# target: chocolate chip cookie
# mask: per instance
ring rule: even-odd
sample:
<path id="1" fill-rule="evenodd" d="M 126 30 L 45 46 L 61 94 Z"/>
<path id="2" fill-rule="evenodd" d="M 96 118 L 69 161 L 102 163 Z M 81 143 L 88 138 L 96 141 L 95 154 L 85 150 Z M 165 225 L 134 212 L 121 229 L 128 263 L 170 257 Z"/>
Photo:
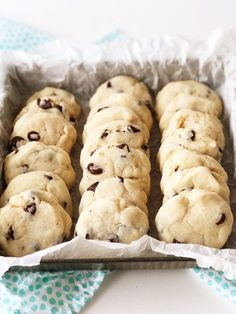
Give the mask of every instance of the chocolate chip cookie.
<path id="1" fill-rule="evenodd" d="M 75 173 L 71 163 L 70 157 L 64 150 L 59 147 L 51 145 L 46 145 L 40 142 L 31 142 L 27 144 L 20 147 L 6 156 L 4 164 L 4 168 L 5 180 L 7 184 L 14 178 L 20 174 L 27 173 L 33 171 L 46 171 L 54 173 L 61 177 L 69 188 L 71 188 L 75 180 Z"/>
<path id="2" fill-rule="evenodd" d="M 204 245 L 215 248 L 222 248 L 227 240 L 232 230 L 233 218 L 229 204 L 216 193 L 204 190 L 195 189 L 190 191 L 183 191 L 178 195 L 171 198 L 165 203 L 161 207 L 158 212 L 155 219 L 159 239 L 169 243 L 188 243 Z"/>
<path id="3" fill-rule="evenodd" d="M 100 182 L 112 177 L 120 176 L 121 177 L 135 180 L 139 183 L 141 187 L 146 193 L 148 195 L 150 188 L 150 176 L 149 176 L 151 168 L 150 162 L 148 158 L 145 153 L 140 150 L 131 148 L 128 144 L 119 144 L 115 145 L 105 145 L 94 152 L 94 154 L 87 160 L 87 164 L 83 169 L 83 177 L 80 184 L 80 191 L 82 195 L 90 186 L 96 182 Z"/>
<path id="4" fill-rule="evenodd" d="M 75 128 L 66 120 L 60 116 L 55 114 L 40 113 L 30 114 L 30 113 L 22 116 L 16 123 L 10 138 L 10 144 L 11 150 L 15 150 L 20 146 L 25 144 L 28 142 L 41 142 L 48 145 L 54 145 L 60 147 L 69 153 L 72 147 L 75 143 L 77 135 Z"/>
<path id="5" fill-rule="evenodd" d="M 73 213 L 71 197 L 67 187 L 63 180 L 57 175 L 55 173 L 43 171 L 34 171 L 22 174 L 15 177 L 10 181 L 7 187 L 1 197 L 0 202 L 1 207 L 6 206 L 12 196 L 20 193 L 25 191 L 29 189 L 35 189 L 51 193 L 53 195 L 56 197 L 59 203 L 67 212 L 71 217 Z"/>
<path id="6" fill-rule="evenodd" d="M 67 213 L 58 203 L 56 198 L 51 195 L 50 193 L 37 190 L 28 190 L 17 195 L 12 196 L 6 206 L 1 208 L 0 215 L 0 246 L 4 253 L 9 256 L 14 256 L 18 257 L 33 253 L 38 251 L 60 243 L 69 237 L 72 223 L 70 216 Z"/>
<path id="7" fill-rule="evenodd" d="M 109 242 L 130 243 L 138 239 L 147 233 L 149 229 L 149 225 L 147 215 L 140 209 L 131 204 L 112 199 L 100 199 L 94 201 L 90 206 L 83 210 L 75 227 L 75 235 L 79 235 L 87 239 L 93 239 L 111 241 Z"/>

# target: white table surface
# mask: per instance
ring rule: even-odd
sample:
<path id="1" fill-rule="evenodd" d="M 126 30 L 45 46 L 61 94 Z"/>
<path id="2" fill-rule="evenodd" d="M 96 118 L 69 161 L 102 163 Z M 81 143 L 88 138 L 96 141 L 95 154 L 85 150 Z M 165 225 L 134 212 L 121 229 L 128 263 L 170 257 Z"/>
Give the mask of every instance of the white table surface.
<path id="1" fill-rule="evenodd" d="M 9 18 L 29 24 L 50 33 L 69 40 L 94 40 L 117 28 L 128 32 L 134 35 L 138 34 L 151 37 L 163 34 L 180 35 L 191 37 L 205 36 L 218 27 L 227 27 L 236 26 L 236 0 L 230 0 L 149 0 L 141 1 L 121 0 L 117 1 L 107 0 L 81 0 L 42 0 L 38 1 L 14 0 L 0 0 L 0 16 Z M 157 313 L 166 314 L 178 313 L 187 314 L 191 313 L 212 314 L 225 314 L 236 313 L 236 307 L 213 289 L 209 287 L 196 276 L 192 270 L 135 270 L 133 271 L 117 271 L 108 276 L 101 288 L 82 312 L 86 314 L 146 313 L 151 314 Z"/>

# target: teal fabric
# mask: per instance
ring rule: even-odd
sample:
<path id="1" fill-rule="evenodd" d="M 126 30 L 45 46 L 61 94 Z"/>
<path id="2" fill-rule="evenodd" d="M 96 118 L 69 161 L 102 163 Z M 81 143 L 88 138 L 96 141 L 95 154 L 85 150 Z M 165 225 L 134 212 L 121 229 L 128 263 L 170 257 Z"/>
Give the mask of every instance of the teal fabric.
<path id="1" fill-rule="evenodd" d="M 26 313 L 79 313 L 82 308 L 92 297 L 101 284 L 108 272 L 104 271 L 67 271 L 63 272 L 7 272 L 0 281 L 0 313 L 13 313 L 17 314 Z M 21 50 L 26 51 L 30 51 L 39 46 L 54 40 L 54 37 L 43 33 L 28 26 L 4 19 L 0 19 L 0 51 Z M 236 304 L 236 281 L 229 281 L 225 279 L 222 272 L 217 272 L 211 269 L 201 269 L 197 267 L 193 269 L 195 274 L 209 286 L 213 288 L 222 295 Z M 118 30 L 111 33 L 99 40 L 97 44 L 126 38 L 126 34 Z"/>

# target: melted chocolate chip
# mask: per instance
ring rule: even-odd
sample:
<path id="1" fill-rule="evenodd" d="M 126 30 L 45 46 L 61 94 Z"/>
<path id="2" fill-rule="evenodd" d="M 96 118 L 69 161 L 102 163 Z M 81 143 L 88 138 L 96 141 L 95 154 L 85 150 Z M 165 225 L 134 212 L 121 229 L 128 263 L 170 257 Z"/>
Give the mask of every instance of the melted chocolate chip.
<path id="1" fill-rule="evenodd" d="M 74 235 L 75 237 L 79 235 L 78 234 L 76 231 Z"/>
<path id="2" fill-rule="evenodd" d="M 129 146 L 126 144 L 120 144 L 116 146 L 120 149 L 122 149 L 126 148 L 129 153 L 130 151 Z"/>
<path id="3" fill-rule="evenodd" d="M 52 103 L 50 99 L 42 99 L 42 101 L 39 97 L 37 100 L 37 105 L 41 108 L 46 110 L 47 109 L 53 108 L 52 107 Z"/>
<path id="4" fill-rule="evenodd" d="M 15 153 L 16 155 L 19 151 L 17 148 L 15 151 Z"/>
<path id="5" fill-rule="evenodd" d="M 127 156 L 125 155 L 121 155 L 121 158 L 127 158 Z"/>
<path id="6" fill-rule="evenodd" d="M 49 180 L 53 180 L 53 177 L 48 175 L 43 175 Z"/>
<path id="7" fill-rule="evenodd" d="M 76 118 L 72 117 L 70 117 L 70 122 L 75 123 L 76 123 Z"/>
<path id="8" fill-rule="evenodd" d="M 61 112 L 63 111 L 63 109 L 61 105 L 56 104 L 56 105 L 53 106 L 56 108 Z"/>
<path id="9" fill-rule="evenodd" d="M 173 239 L 173 243 L 181 243 L 181 242 L 175 239 Z"/>
<path id="10" fill-rule="evenodd" d="M 94 183 L 86 189 L 88 190 L 86 191 L 91 191 L 95 192 L 96 189 L 99 183 L 100 182 L 96 182 Z"/>
<path id="11" fill-rule="evenodd" d="M 94 175 L 98 175 L 102 173 L 103 173 L 103 169 L 100 168 L 95 165 L 93 164 L 95 163 L 89 163 L 87 166 L 88 171 L 92 174 Z"/>
<path id="12" fill-rule="evenodd" d="M 219 150 L 222 155 L 223 151 L 220 147 L 219 149 Z"/>
<path id="13" fill-rule="evenodd" d="M 111 88 L 112 86 L 111 82 L 109 80 L 107 83 L 107 88 Z"/>
<path id="14" fill-rule="evenodd" d="M 141 131 L 140 130 L 136 128 L 132 125 L 128 125 L 127 128 L 128 131 L 133 133 L 137 133 Z"/>
<path id="15" fill-rule="evenodd" d="M 35 131 L 32 131 L 28 133 L 27 137 L 29 141 L 37 141 L 41 138 L 40 137 L 39 133 Z"/>
<path id="16" fill-rule="evenodd" d="M 110 242 L 119 243 L 119 236 L 116 234 L 112 234 L 109 240 Z"/>
<path id="17" fill-rule="evenodd" d="M 90 157 L 91 156 L 95 153 L 96 149 L 94 150 L 90 153 Z"/>
<path id="18" fill-rule="evenodd" d="M 67 206 L 67 202 L 63 202 L 62 207 L 65 209 Z"/>
<path id="19" fill-rule="evenodd" d="M 22 164 L 24 165 L 21 165 L 23 173 L 28 172 L 29 168 L 30 167 L 26 164 Z"/>
<path id="20" fill-rule="evenodd" d="M 25 211 L 31 214 L 32 215 L 34 215 L 36 211 L 36 204 L 34 203 L 32 203 L 28 205 L 24 208 L 24 212 Z"/>
<path id="21" fill-rule="evenodd" d="M 124 178 L 120 176 L 118 176 L 118 177 L 122 183 L 124 182 Z"/>
<path id="22" fill-rule="evenodd" d="M 141 147 L 141 149 L 145 151 L 145 153 L 148 149 L 148 146 L 145 144 L 144 143 Z"/>
<path id="23" fill-rule="evenodd" d="M 85 239 L 91 239 L 89 234 L 87 233 L 86 232 Z"/>
<path id="24" fill-rule="evenodd" d="M 97 110 L 97 112 L 99 112 L 105 109 L 110 108 L 108 107 L 102 107 Z"/>
<path id="25" fill-rule="evenodd" d="M 16 136 L 12 138 L 10 142 L 10 147 L 11 151 L 12 151 L 16 149 L 20 146 L 20 142 L 24 141 L 24 138 L 19 136 Z"/>
<path id="26" fill-rule="evenodd" d="M 12 229 L 12 225 L 11 228 L 10 226 L 6 235 L 6 239 L 9 240 L 14 240 L 15 239 L 14 236 L 14 230 Z"/>
<path id="27" fill-rule="evenodd" d="M 223 213 L 221 216 L 221 217 L 218 222 L 215 223 L 218 225 L 219 225 L 223 223 L 224 223 L 224 222 L 226 218 L 225 214 Z"/>
<path id="28" fill-rule="evenodd" d="M 101 136 L 101 139 L 106 138 L 104 137 L 108 136 L 108 129 L 105 129 Z"/>
<path id="29" fill-rule="evenodd" d="M 190 137 L 193 142 L 195 140 L 195 136 L 196 134 L 194 130 L 191 130 L 192 136 Z"/>

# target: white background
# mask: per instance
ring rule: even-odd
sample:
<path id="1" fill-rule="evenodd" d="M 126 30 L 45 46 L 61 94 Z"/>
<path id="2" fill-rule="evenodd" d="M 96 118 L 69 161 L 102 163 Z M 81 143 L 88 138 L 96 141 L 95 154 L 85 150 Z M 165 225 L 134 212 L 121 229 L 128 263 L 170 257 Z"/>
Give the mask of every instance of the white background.
<path id="1" fill-rule="evenodd" d="M 46 0 L 35 1 L 17 0 L 0 0 L 0 16 L 9 18 L 29 24 L 59 37 L 71 40 L 90 41 L 102 36 L 117 28 L 128 32 L 133 35 L 137 34 L 150 37 L 166 34 L 193 37 L 205 36 L 218 27 L 227 27 L 236 26 L 236 0 L 153 0 L 137 1 L 121 0 L 117 1 L 107 0 Z M 114 314 L 119 313 L 152 314 L 156 313 L 165 314 L 179 313 L 186 314 L 214 314 L 227 314 L 236 313 L 236 306 L 232 304 L 212 288 L 210 288 L 194 274 L 192 270 L 146 270 L 144 271 L 129 271 L 115 272 L 108 277 L 93 299 L 82 312 L 86 314 Z"/>

